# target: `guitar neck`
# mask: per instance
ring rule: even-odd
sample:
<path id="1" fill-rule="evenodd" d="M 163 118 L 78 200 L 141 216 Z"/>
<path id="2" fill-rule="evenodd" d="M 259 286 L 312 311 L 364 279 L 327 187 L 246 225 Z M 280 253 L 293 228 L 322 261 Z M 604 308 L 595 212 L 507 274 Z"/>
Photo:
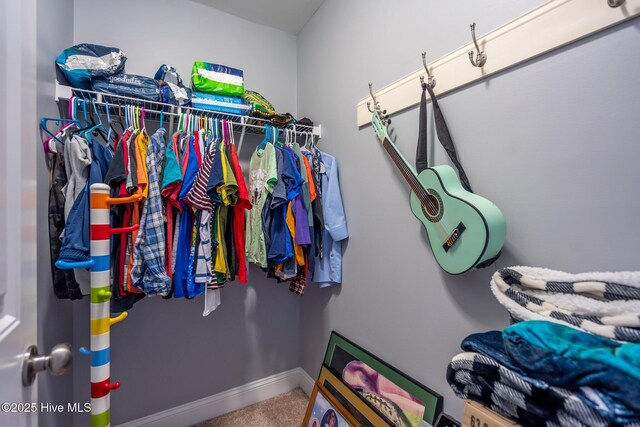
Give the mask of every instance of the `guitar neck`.
<path id="1" fill-rule="evenodd" d="M 415 170 L 405 159 L 392 141 L 385 137 L 382 141 L 382 145 L 387 153 L 403 176 L 405 180 L 416 194 L 421 194 L 425 192 L 424 188 L 417 178 L 417 174 Z"/>

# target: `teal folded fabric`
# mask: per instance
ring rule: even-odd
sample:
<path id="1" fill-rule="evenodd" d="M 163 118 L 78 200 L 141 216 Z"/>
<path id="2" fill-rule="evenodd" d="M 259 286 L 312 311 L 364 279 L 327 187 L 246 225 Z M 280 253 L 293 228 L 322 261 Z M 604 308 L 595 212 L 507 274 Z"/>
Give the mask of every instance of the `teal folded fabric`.
<path id="1" fill-rule="evenodd" d="M 514 365 L 527 375 L 546 382 L 551 385 L 572 390 L 580 390 L 581 397 L 594 403 L 608 413 L 608 417 L 618 422 L 631 420 L 635 422 L 640 421 L 640 344 L 614 341 L 563 325 L 545 321 L 529 321 L 517 323 L 505 329 L 502 334 L 504 347 Z"/>
<path id="2" fill-rule="evenodd" d="M 579 361 L 585 361 L 598 362 L 615 368 L 640 381 L 640 344 L 634 343 L 624 343 L 588 333 L 556 323 L 544 321 L 528 321 L 515 324 L 503 330 L 503 336 L 506 341 L 513 341 L 514 337 L 519 337 L 531 344 L 546 350 L 564 358 Z"/>

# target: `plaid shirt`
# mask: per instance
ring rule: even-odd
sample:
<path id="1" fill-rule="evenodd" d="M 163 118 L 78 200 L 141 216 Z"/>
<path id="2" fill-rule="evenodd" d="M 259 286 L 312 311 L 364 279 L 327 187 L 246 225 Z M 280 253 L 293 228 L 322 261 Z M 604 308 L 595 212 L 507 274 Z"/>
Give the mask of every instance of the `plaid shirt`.
<path id="1" fill-rule="evenodd" d="M 170 290 L 170 280 L 165 271 L 165 239 L 163 211 L 160 188 L 160 170 L 164 162 L 165 148 L 165 129 L 159 129 L 152 137 L 147 154 L 146 163 L 148 174 L 148 197 L 143 207 L 140 222 L 140 227 L 134 248 L 134 261 L 131 273 L 133 285 L 148 294 L 158 294 L 164 296 L 168 295 Z"/>

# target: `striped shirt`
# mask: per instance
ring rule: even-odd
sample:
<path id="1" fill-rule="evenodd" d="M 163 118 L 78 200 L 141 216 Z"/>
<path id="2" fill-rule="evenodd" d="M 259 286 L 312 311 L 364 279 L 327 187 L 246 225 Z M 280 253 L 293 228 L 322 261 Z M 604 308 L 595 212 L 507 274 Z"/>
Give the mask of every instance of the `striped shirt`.
<path id="1" fill-rule="evenodd" d="M 211 143 L 211 148 L 205 157 L 199 170 L 192 187 L 189 191 L 184 201 L 192 207 L 203 210 L 213 210 L 213 203 L 207 192 L 207 186 L 211 172 L 214 158 L 216 151 L 216 144 Z"/>

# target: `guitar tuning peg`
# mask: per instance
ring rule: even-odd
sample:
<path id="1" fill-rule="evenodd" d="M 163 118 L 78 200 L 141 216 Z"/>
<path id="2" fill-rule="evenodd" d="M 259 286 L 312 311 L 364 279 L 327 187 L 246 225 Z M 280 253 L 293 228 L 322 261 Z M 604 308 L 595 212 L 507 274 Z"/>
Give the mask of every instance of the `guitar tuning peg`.
<path id="1" fill-rule="evenodd" d="M 382 111 L 383 115 L 387 115 L 387 110 L 386 109 Z"/>
<path id="2" fill-rule="evenodd" d="M 391 124 L 391 120 L 389 118 L 387 121 L 388 124 Z"/>

